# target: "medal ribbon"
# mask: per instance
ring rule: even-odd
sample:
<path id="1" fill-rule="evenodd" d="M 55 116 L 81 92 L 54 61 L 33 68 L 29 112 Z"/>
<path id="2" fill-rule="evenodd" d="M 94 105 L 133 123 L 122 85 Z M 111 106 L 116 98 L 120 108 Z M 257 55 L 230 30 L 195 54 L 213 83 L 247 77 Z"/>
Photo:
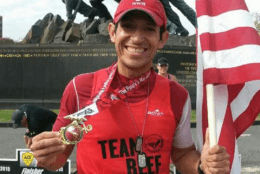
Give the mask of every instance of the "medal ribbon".
<path id="1" fill-rule="evenodd" d="M 114 64 L 108 68 L 106 72 L 100 75 L 105 75 L 107 76 L 105 81 L 103 85 L 99 91 L 96 95 L 93 95 L 92 99 L 87 104 L 84 108 L 66 117 L 77 119 L 81 119 L 85 117 L 85 116 L 89 116 L 97 114 L 100 111 L 107 108 L 111 107 L 111 105 L 116 103 L 118 101 L 124 99 L 136 90 L 143 86 L 148 80 L 149 76 L 150 78 L 151 71 L 149 71 L 137 78 L 133 79 L 130 80 L 130 85 L 122 87 L 120 87 L 120 86 L 115 89 L 112 88 L 111 85 L 112 82 L 115 77 L 115 76 L 117 69 L 117 63 Z"/>

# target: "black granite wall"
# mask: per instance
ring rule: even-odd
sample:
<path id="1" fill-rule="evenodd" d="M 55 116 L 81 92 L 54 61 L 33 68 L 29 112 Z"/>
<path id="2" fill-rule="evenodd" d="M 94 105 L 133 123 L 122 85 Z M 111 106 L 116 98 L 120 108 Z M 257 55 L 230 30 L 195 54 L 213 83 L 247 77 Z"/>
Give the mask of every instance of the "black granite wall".
<path id="1" fill-rule="evenodd" d="M 79 45 L 75 44 L 71 44 L 33 45 L 26 44 L 28 45 L 1 45 L 0 50 L 0 108 L 14 108 L 25 103 L 32 103 L 46 107 L 55 109 L 59 108 L 59 102 L 65 87 L 70 80 L 75 76 L 82 73 L 92 72 L 110 65 L 115 62 L 117 58 L 113 44 L 83 44 Z M 187 88 L 190 93 L 193 106 L 195 109 L 196 91 L 196 68 L 195 47 L 186 47 L 170 46 L 166 45 L 163 50 L 159 50 L 154 60 L 154 64 L 162 56 L 168 58 L 170 67 L 168 72 L 175 75 L 180 83 Z"/>

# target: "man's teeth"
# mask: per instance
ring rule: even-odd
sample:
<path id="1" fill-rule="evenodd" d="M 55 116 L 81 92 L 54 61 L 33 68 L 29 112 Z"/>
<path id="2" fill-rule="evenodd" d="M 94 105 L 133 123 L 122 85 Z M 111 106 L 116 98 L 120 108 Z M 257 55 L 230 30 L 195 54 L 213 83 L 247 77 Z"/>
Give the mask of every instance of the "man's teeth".
<path id="1" fill-rule="evenodd" d="M 132 52 L 133 53 L 141 53 L 145 51 L 145 49 L 138 49 L 130 47 L 128 47 L 128 51 Z"/>

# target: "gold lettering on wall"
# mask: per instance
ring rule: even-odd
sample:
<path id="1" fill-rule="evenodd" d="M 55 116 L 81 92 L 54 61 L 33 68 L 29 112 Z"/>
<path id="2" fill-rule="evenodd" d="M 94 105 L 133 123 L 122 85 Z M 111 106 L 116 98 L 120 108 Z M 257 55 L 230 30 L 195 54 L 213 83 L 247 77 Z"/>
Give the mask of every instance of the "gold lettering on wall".
<path id="1" fill-rule="evenodd" d="M 177 70 L 176 73 L 178 77 L 181 77 L 179 78 L 178 78 L 178 82 L 182 85 L 187 88 L 196 87 L 196 72 L 197 68 L 196 67 L 196 63 L 192 62 L 180 62 L 180 67 L 184 67 L 180 69 L 182 70 Z"/>

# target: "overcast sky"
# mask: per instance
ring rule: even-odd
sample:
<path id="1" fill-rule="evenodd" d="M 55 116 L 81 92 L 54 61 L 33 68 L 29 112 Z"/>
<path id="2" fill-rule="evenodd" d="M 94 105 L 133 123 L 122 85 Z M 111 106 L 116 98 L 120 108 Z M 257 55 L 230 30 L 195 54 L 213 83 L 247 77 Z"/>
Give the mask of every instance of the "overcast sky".
<path id="1" fill-rule="evenodd" d="M 3 37 L 12 39 L 16 41 L 23 39 L 34 23 L 40 19 L 41 19 L 48 13 L 52 13 L 54 16 L 58 14 L 65 20 L 67 19 L 65 6 L 61 0 L 0 0 L 0 14 L 3 18 Z M 183 15 L 176 8 L 172 6 L 172 7 L 178 14 L 185 28 L 189 31 L 191 35 L 195 33 L 195 29 Z M 249 9 L 250 13 L 256 12 L 260 12 L 260 0 L 246 0 L 247 5 Z M 114 0 L 104 0 L 104 3 L 108 8 L 113 17 L 117 4 Z M 184 0 L 191 8 L 195 9 L 195 0 Z M 82 22 L 86 18 L 78 13 L 75 22 L 78 23 Z M 89 4 L 89 0 L 84 0 L 85 3 Z"/>

